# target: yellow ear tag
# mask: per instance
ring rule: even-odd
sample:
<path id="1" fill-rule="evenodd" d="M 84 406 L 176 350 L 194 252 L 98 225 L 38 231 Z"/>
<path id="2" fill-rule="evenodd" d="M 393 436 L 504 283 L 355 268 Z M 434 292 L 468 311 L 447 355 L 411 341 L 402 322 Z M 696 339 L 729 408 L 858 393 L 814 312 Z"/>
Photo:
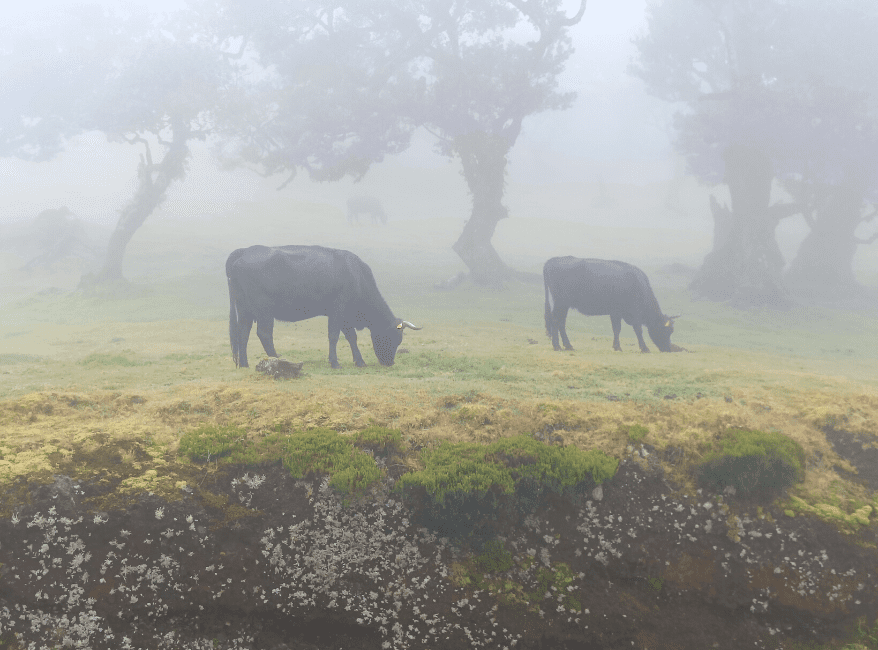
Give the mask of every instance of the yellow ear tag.
<path id="1" fill-rule="evenodd" d="M 397 329 L 403 329 L 403 324 L 401 323 L 397 325 Z"/>
<path id="2" fill-rule="evenodd" d="M 666 327 L 670 327 L 671 325 L 671 320 L 668 320 L 665 325 Z"/>

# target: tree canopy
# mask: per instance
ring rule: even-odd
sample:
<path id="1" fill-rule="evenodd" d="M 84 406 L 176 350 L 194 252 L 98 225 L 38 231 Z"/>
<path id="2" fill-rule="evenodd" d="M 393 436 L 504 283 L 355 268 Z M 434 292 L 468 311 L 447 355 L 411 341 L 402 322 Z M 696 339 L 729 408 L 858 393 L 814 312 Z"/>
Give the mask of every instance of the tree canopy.
<path id="1" fill-rule="evenodd" d="M 424 0 L 401 3 L 391 0 L 360 3 L 347 1 L 287 3 L 265 0 L 253 5 L 228 2 L 216 14 L 226 39 L 247 43 L 254 67 L 253 82 L 240 96 L 247 118 L 229 122 L 236 144 L 223 148 L 228 157 L 257 164 L 264 173 L 289 172 L 303 167 L 316 180 L 333 180 L 347 174 L 360 179 L 372 163 L 405 149 L 415 128 L 423 126 L 436 136 L 439 153 L 460 157 L 473 199 L 473 213 L 455 248 L 478 283 L 497 283 L 512 274 L 489 243 L 498 220 L 507 215 L 502 203 L 506 156 L 518 137 L 524 118 L 543 110 L 566 108 L 574 94 L 558 92 L 556 79 L 573 49 L 566 29 L 582 19 L 585 3 L 573 17 L 564 14 L 561 1 L 485 0 L 452 1 Z"/>
<path id="2" fill-rule="evenodd" d="M 778 219 L 801 212 L 812 228 L 812 235 L 826 244 L 832 238 L 831 250 L 806 242 L 794 261 L 788 278 L 803 284 L 830 278 L 836 287 L 854 282 L 850 268 L 856 245 L 855 231 L 860 222 L 863 199 L 875 199 L 878 191 L 878 76 L 867 55 L 878 20 L 874 5 L 864 0 L 843 0 L 839 3 L 735 0 L 668 0 L 648 7 L 648 32 L 636 40 L 639 56 L 630 71 L 644 80 L 650 93 L 682 106 L 675 119 L 677 149 L 687 157 L 691 171 L 707 182 L 728 182 L 733 196 L 731 211 L 715 204 L 714 216 L 719 237 L 693 288 L 708 297 L 728 298 L 740 293 L 748 282 L 762 297 L 785 293 L 779 276 L 783 262 L 773 238 Z M 779 178 L 794 197 L 795 204 L 769 206 L 771 180 Z M 761 168 L 761 180 L 750 173 L 750 181 L 730 170 L 730 156 L 751 172 Z M 859 194 L 840 202 L 831 197 L 839 192 Z M 802 263 L 810 269 L 803 275 L 796 270 Z M 747 278 L 752 269 L 761 269 L 755 277 Z"/>

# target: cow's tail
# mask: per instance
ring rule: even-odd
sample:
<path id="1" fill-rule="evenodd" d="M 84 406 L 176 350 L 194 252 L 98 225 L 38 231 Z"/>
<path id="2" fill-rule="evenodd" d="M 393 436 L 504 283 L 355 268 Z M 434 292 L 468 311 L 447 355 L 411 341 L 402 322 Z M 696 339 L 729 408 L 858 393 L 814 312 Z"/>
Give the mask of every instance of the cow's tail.
<path id="1" fill-rule="evenodd" d="M 545 319 L 546 333 L 548 337 L 553 338 L 556 327 L 553 313 L 554 301 L 549 286 L 549 269 L 544 266 L 543 276 L 544 274 L 545 300 Z"/>
<path id="2" fill-rule="evenodd" d="M 231 350 L 233 359 L 237 369 L 239 366 L 239 356 L 241 345 L 241 329 L 236 298 L 231 278 L 227 277 L 229 288 L 230 304 L 229 327 L 229 333 Z"/>
<path id="3" fill-rule="evenodd" d="M 232 267 L 234 263 L 243 251 L 239 249 L 233 252 L 228 259 L 226 263 L 226 268 L 230 302 L 229 329 L 230 344 L 233 359 L 237 369 L 239 366 L 240 355 L 242 348 L 242 320 L 240 312 L 241 307 L 240 302 L 241 292 L 232 278 Z"/>

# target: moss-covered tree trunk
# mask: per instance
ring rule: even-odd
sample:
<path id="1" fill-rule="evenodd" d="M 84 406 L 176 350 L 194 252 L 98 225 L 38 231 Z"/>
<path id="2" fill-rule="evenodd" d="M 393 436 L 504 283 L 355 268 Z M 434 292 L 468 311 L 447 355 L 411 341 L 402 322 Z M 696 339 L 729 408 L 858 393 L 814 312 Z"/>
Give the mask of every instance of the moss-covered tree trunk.
<path id="1" fill-rule="evenodd" d="M 862 221 L 861 210 L 864 194 L 862 183 L 850 181 L 830 189 L 828 195 L 816 212 L 815 218 L 810 221 L 811 230 L 802 243 L 791 265 L 787 275 L 788 282 L 797 289 L 829 296 L 846 295 L 856 292 L 859 286 L 854 277 L 852 266 L 858 245 L 859 241 L 854 232 Z"/>
<path id="2" fill-rule="evenodd" d="M 182 179 L 185 175 L 186 163 L 189 153 L 187 143 L 189 132 L 185 127 L 179 127 L 174 130 L 174 136 L 161 162 L 154 164 L 146 141 L 138 138 L 146 147 L 145 154 L 141 156 L 141 162 L 138 169 L 138 187 L 132 200 L 122 208 L 119 219 L 113 232 L 110 237 L 103 267 L 96 275 L 83 278 L 81 285 L 86 287 L 123 280 L 122 265 L 127 246 L 134 234 L 154 211 L 166 199 L 166 191 L 174 181 Z"/>
<path id="3" fill-rule="evenodd" d="M 507 209 L 502 204 L 505 182 L 505 174 L 509 144 L 502 136 L 477 132 L 455 138 L 455 150 L 461 160 L 464 174 L 472 199 L 472 212 L 459 238 L 452 247 L 469 269 L 471 279 L 478 284 L 493 286 L 498 286 L 513 275 L 512 271 L 501 259 L 491 242 L 497 223 L 508 216 Z"/>
<path id="4" fill-rule="evenodd" d="M 767 306 L 780 307 L 787 304 L 781 277 L 784 261 L 776 242 L 774 231 L 778 222 L 778 212 L 769 206 L 773 172 L 769 159 L 757 149 L 740 145 L 729 147 L 725 153 L 725 179 L 731 195 L 731 208 L 726 208 L 712 198 L 711 205 L 715 222 L 714 248 L 705 259 L 690 287 L 698 297 L 721 301 L 729 300 L 738 307 L 749 308 Z"/>

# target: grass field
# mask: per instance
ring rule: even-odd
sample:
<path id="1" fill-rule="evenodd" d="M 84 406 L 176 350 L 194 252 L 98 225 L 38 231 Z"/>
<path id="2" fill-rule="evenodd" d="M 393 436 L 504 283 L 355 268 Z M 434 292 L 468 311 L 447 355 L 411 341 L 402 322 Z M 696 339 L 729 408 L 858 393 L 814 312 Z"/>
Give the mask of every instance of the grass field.
<path id="1" fill-rule="evenodd" d="M 323 203 L 292 203 L 247 206 L 213 221 L 156 219 L 144 226 L 131 243 L 125 271 L 132 284 L 96 296 L 74 291 L 78 276 L 76 264 L 26 273 L 12 254 L 0 259 L 5 292 L 0 301 L 0 485 L 21 476 L 48 477 L 62 467 L 74 472 L 123 472 L 128 490 L 170 488 L 186 473 L 176 451 L 181 434 L 203 423 L 240 425 L 254 437 L 281 424 L 291 428 L 330 427 L 340 431 L 360 430 L 373 423 L 400 430 L 413 449 L 447 440 L 488 441 L 521 433 L 560 436 L 566 444 L 599 449 L 618 457 L 626 453 L 628 427 L 637 423 L 649 429 L 645 442 L 656 447 L 679 446 L 692 461 L 706 453 L 718 433 L 735 427 L 782 432 L 799 442 L 808 454 L 806 483 L 795 492 L 809 505 L 827 504 L 848 515 L 876 496 L 836 472 L 855 468 L 835 454 L 823 431 L 827 424 L 843 422 L 846 430 L 878 441 L 878 319 L 875 312 L 801 306 L 785 312 L 744 313 L 719 304 L 692 301 L 686 288 L 690 273 L 710 247 L 708 235 L 680 230 L 601 227 L 543 219 L 514 218 L 499 225 L 494 244 L 510 265 L 537 274 L 548 257 L 562 254 L 623 259 L 646 270 L 665 313 L 681 313 L 672 340 L 690 352 L 671 354 L 639 354 L 632 328 L 623 325 L 621 353 L 613 352 L 609 318 L 571 314 L 567 325 L 575 351 L 555 353 L 544 333 L 542 283 L 520 283 L 496 292 L 467 284 L 447 293 L 432 286 L 464 269 L 449 247 L 459 233 L 460 219 L 392 220 L 386 227 L 348 226 L 339 208 Z M 230 250 L 257 243 L 316 243 L 353 250 L 372 266 L 382 293 L 396 314 L 424 328 L 407 332 L 395 367 L 378 366 L 368 335 L 358 338 L 368 368 L 354 368 L 344 337 L 339 343 L 340 371 L 328 368 L 325 318 L 294 324 L 276 324 L 275 343 L 282 356 L 305 364 L 302 378 L 277 382 L 233 365 L 228 344 L 228 298 L 223 266 Z M 249 347 L 252 366 L 264 355 L 254 332 Z"/>

